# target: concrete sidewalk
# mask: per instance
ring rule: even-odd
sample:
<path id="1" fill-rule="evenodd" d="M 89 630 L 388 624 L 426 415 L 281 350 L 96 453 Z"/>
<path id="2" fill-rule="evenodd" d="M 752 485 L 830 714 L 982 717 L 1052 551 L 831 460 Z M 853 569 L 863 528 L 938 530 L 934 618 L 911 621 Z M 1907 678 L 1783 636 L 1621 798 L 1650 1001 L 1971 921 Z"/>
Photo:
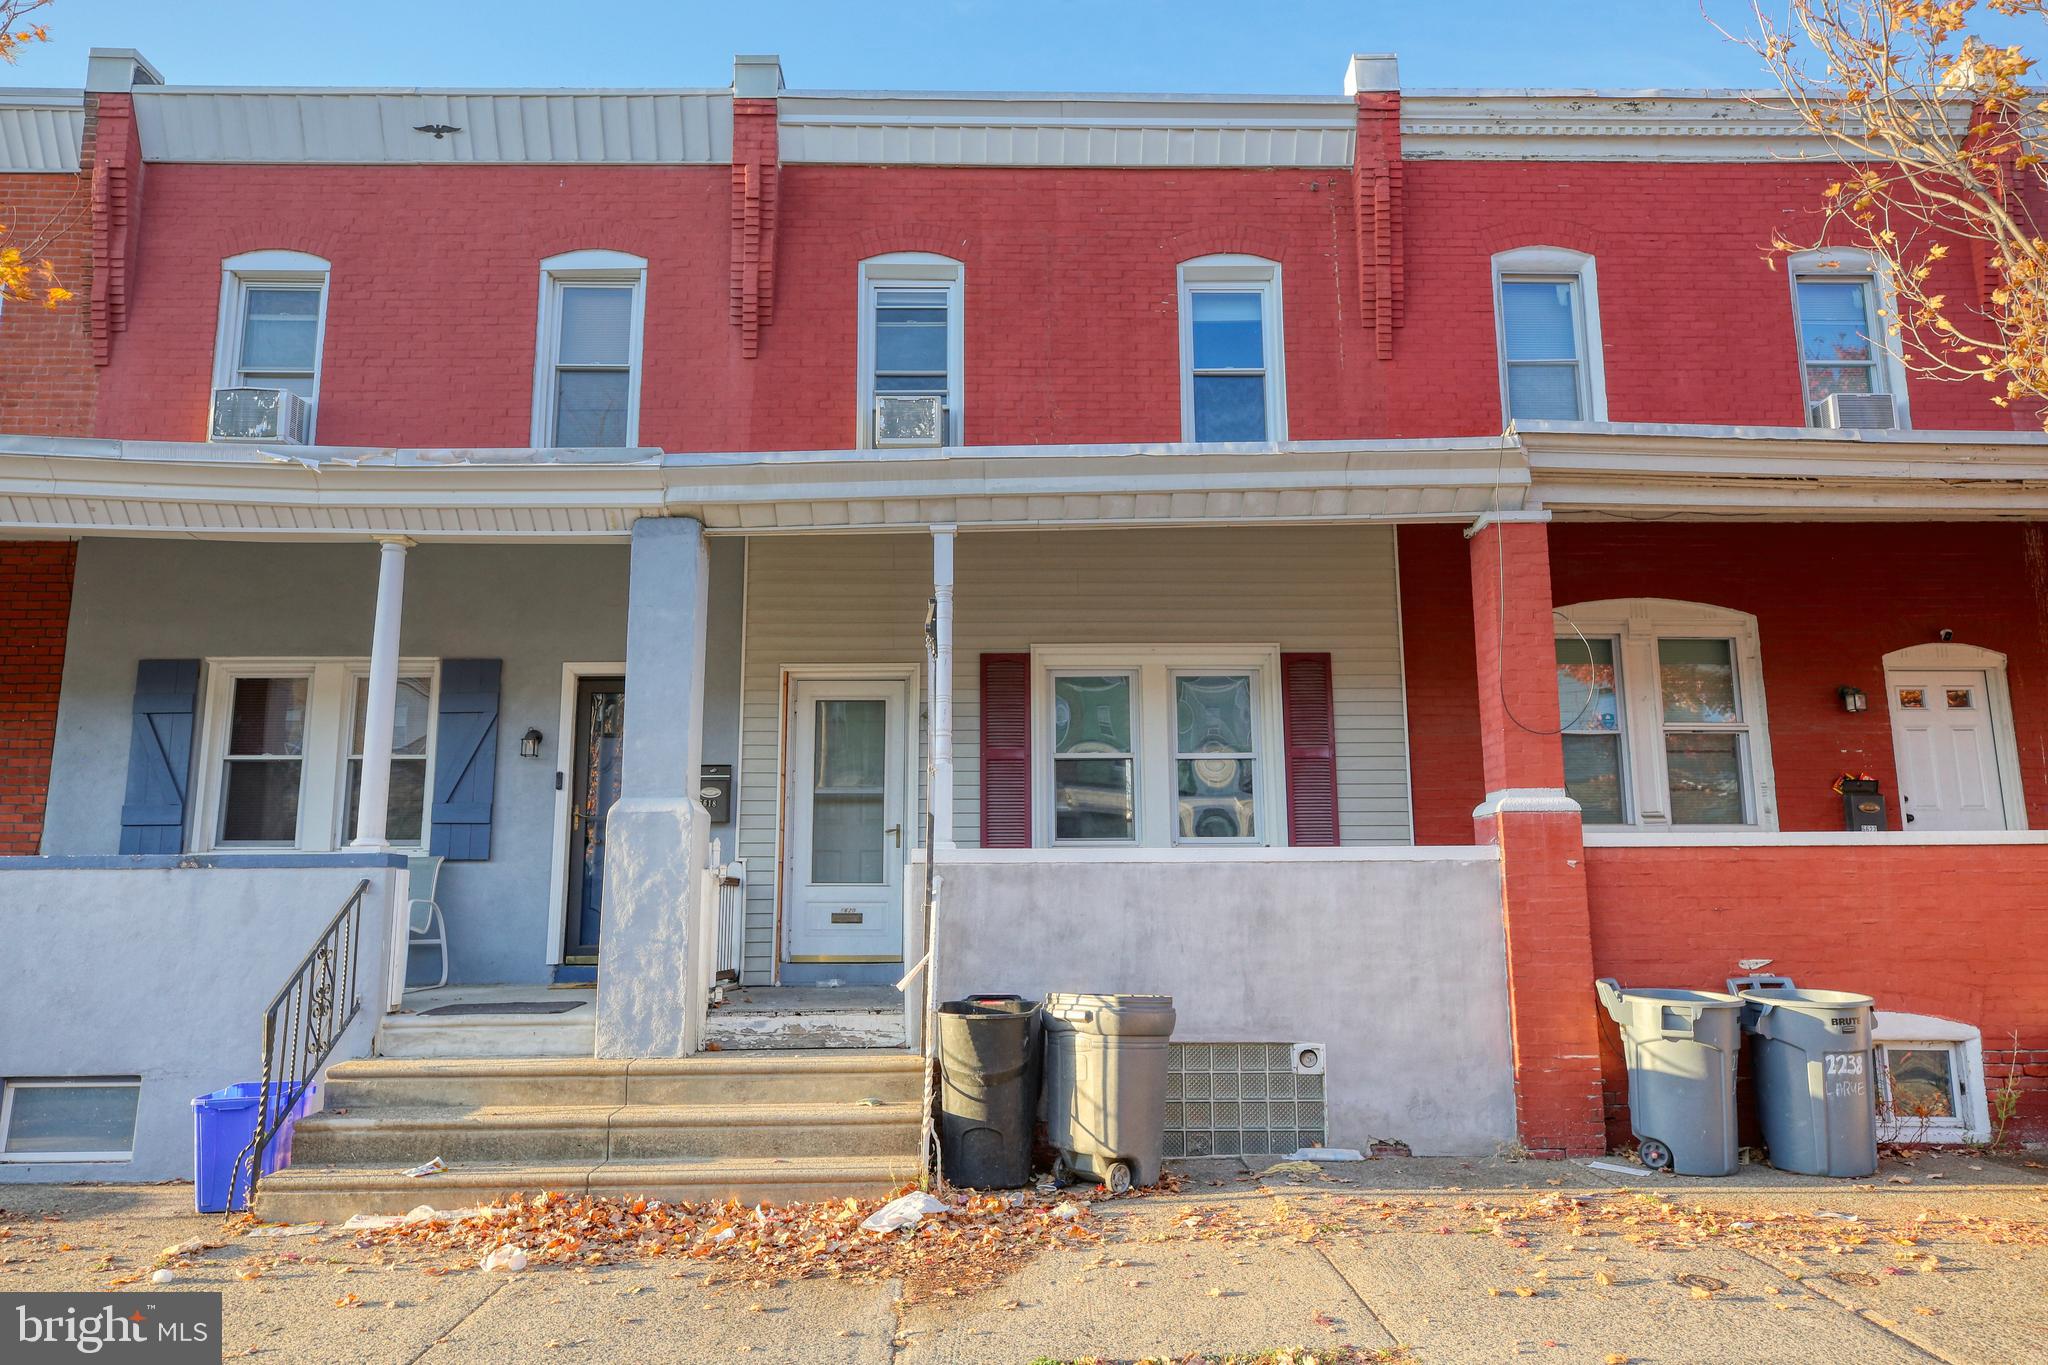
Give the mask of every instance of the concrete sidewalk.
<path id="1" fill-rule="evenodd" d="M 1181 1165 L 1181 1189 L 1097 1204 L 1099 1244 L 1043 1252 L 990 1290 L 912 1299 L 899 1282 L 796 1281 L 753 1287 L 711 1283 L 704 1264 L 670 1257 L 625 1265 L 434 1274 L 450 1257 L 363 1246 L 338 1231 L 292 1238 L 238 1237 L 195 1257 L 166 1290 L 221 1289 L 228 1355 L 291 1361 L 749 1360 L 819 1362 L 1026 1362 L 1245 1354 L 1304 1348 L 1319 1360 L 1552 1361 L 2048 1362 L 2048 1161 L 1956 1154 L 1887 1161 L 1872 1182 L 1813 1181 L 1759 1168 L 1720 1182 L 1618 1174 L 1578 1163 L 1388 1159 L 1261 1176 L 1232 1161 Z M 0 1291 L 103 1289 L 112 1278 L 145 1270 L 168 1244 L 222 1236 L 219 1219 L 191 1214 L 189 1185 L 149 1187 L 0 1186 Z"/>

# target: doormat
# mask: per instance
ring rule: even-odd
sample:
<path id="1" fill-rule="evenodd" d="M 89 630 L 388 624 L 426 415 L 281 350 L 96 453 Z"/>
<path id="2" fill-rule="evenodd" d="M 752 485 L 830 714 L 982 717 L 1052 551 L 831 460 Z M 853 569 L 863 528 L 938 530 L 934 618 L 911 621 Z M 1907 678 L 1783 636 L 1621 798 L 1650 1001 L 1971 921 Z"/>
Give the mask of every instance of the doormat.
<path id="1" fill-rule="evenodd" d="M 517 1001 L 494 1003 L 480 1002 L 447 1004 L 421 1012 L 423 1016 L 464 1016 L 505 1014 L 522 1015 L 560 1014 L 584 1007 L 587 1001 L 550 1000 L 546 1001 Z"/>

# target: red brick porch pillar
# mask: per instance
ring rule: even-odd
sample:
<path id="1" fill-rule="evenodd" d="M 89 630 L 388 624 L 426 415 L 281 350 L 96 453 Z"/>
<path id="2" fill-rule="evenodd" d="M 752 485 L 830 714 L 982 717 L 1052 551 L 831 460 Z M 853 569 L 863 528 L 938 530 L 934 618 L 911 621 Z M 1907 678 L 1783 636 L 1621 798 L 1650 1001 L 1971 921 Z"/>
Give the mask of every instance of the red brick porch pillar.
<path id="1" fill-rule="evenodd" d="M 1469 535 L 1485 798 L 1475 814 L 1477 840 L 1500 848 L 1518 1125 L 1521 1143 L 1537 1156 L 1588 1155 L 1604 1151 L 1601 1077 L 1589 916 L 1579 809 L 1565 794 L 1559 723 L 1546 514 L 1507 514 L 1482 520 Z"/>

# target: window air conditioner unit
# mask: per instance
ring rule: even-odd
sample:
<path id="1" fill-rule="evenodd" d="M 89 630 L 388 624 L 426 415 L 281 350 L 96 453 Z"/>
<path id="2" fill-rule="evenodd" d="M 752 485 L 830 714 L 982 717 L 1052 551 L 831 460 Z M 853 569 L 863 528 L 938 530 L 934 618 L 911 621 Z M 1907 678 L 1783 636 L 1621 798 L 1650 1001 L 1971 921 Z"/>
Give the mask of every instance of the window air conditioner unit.
<path id="1" fill-rule="evenodd" d="M 946 410 L 943 398 L 937 395 L 876 395 L 874 414 L 874 446 L 879 447 L 936 447 L 944 444 Z"/>
<path id="2" fill-rule="evenodd" d="M 1897 419 L 1893 398 L 1887 394 L 1834 393 L 1818 403 L 1812 405 L 1810 411 L 1812 425 L 1818 428 L 1851 430 L 1889 430 L 1897 428 Z"/>
<path id="3" fill-rule="evenodd" d="M 278 388 L 237 387 L 214 390 L 210 431 L 213 441 L 252 441 L 296 445 L 309 444 L 312 412 L 311 403 L 293 391 Z"/>

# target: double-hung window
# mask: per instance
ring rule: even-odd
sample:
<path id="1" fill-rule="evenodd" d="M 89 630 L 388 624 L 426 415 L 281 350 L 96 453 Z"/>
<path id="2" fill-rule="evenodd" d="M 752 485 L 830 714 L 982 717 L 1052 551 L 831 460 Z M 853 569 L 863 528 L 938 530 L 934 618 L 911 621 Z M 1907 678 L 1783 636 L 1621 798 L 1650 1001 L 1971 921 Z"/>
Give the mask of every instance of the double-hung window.
<path id="1" fill-rule="evenodd" d="M 211 661 L 201 737 L 200 803 L 192 840 L 197 849 L 286 848 L 329 851 L 354 839 L 361 781 L 368 694 L 368 664 L 362 660 L 233 660 Z M 425 843 L 438 672 L 430 660 L 404 660 L 398 680 L 386 835 L 394 846 Z"/>
<path id="2" fill-rule="evenodd" d="M 1868 254 L 1851 250 L 1798 253 L 1789 261 L 1806 418 L 1810 425 L 1821 422 L 1820 407 L 1831 395 L 1891 394 L 1895 422 L 1904 427 L 1906 389 L 1896 353 L 1885 345 L 1889 307 L 1884 281 Z"/>
<path id="3" fill-rule="evenodd" d="M 387 815 L 387 839 L 396 846 L 422 843 L 427 795 L 426 782 L 433 679 L 430 673 L 399 676 L 397 684 Z M 344 805 L 342 843 L 352 842 L 356 835 L 369 691 L 368 675 L 351 673 L 353 699 Z"/>
<path id="4" fill-rule="evenodd" d="M 1504 414 L 1508 420 L 1600 421 L 1606 418 L 1593 259 L 1561 248 L 1523 248 L 1494 257 L 1495 298 Z"/>
<path id="5" fill-rule="evenodd" d="M 858 335 L 859 399 L 855 433 L 859 447 L 960 444 L 964 436 L 964 267 L 961 262 L 929 253 L 903 252 L 862 261 L 859 279 L 860 318 Z M 936 424 L 926 425 L 921 418 L 936 407 Z M 935 400 L 931 405 L 901 400 Z"/>
<path id="6" fill-rule="evenodd" d="M 1564 623 L 1555 643 L 1561 735 L 1568 793 L 1580 804 L 1586 825 L 1646 828 L 1776 828 L 1754 617 L 1684 602 L 1646 601 L 1588 603 L 1559 609 Z"/>
<path id="7" fill-rule="evenodd" d="M 1046 761 L 1040 806 L 1041 844 L 1164 846 L 1273 843 L 1284 806 L 1269 779 L 1277 747 L 1277 707 L 1270 694 L 1277 671 L 1272 655 L 1262 650 L 1124 650 L 1087 648 L 1039 651 L 1039 709 Z"/>
<path id="8" fill-rule="evenodd" d="M 1194 442 L 1277 442 L 1286 440 L 1284 357 L 1279 263 L 1250 256 L 1210 256 L 1182 263 L 1179 270 L 1179 309 L 1181 328 L 1183 440 Z"/>
<path id="9" fill-rule="evenodd" d="M 533 445 L 543 447 L 620 447 L 637 445 L 646 266 L 641 258 L 617 252 L 592 250 L 569 253 L 542 262 L 540 315 L 533 423 Z"/>
<path id="10" fill-rule="evenodd" d="M 330 263 L 319 257 L 295 251 L 258 251 L 224 260 L 213 382 L 214 389 L 248 388 L 288 390 L 306 401 L 316 421 Z"/>

